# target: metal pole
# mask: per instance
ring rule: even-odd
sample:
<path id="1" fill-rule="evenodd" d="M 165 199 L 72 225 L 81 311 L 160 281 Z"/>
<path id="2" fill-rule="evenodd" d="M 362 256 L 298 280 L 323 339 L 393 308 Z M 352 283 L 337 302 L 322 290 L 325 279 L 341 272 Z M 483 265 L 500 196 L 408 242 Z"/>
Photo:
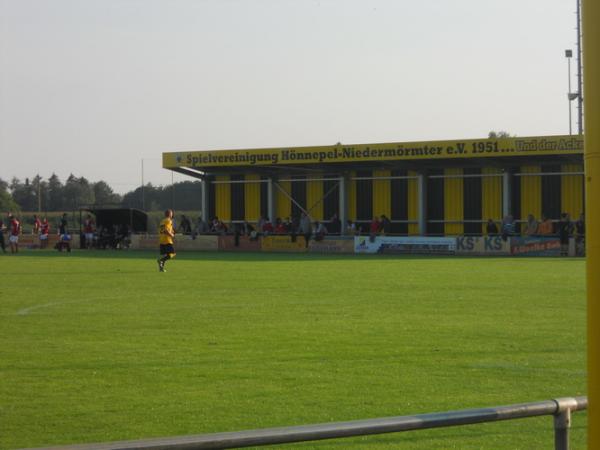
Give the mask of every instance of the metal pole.
<path id="1" fill-rule="evenodd" d="M 145 207 L 144 188 L 144 160 L 142 157 L 141 162 L 141 187 L 142 207 L 142 211 L 145 211 Z"/>
<path id="2" fill-rule="evenodd" d="M 569 118 L 569 135 L 572 135 L 572 118 L 571 97 L 571 62 L 570 64 L 571 58 L 567 56 L 568 66 L 568 92 L 567 99 L 568 97 Z"/>
<path id="3" fill-rule="evenodd" d="M 347 189 L 348 191 L 347 175 L 343 173 L 339 180 L 339 217 L 341 224 L 340 236 L 346 235 L 346 225 L 348 218 L 347 200 L 348 194 Z"/>
<path id="4" fill-rule="evenodd" d="M 585 121 L 584 152 L 585 174 L 586 224 L 586 235 L 585 233 L 587 259 L 586 263 L 587 281 L 587 332 L 588 354 L 588 388 L 590 408 L 588 423 L 588 449 L 600 449 L 600 278 L 598 274 L 600 270 L 600 207 L 600 147 L 600 26 L 600 3 L 596 0 L 583 0 L 583 54 L 585 58 L 584 72 L 585 90 Z"/>
<path id="5" fill-rule="evenodd" d="M 578 70 L 577 74 L 578 94 L 578 134 L 583 134 L 583 117 L 584 101 L 583 97 L 582 72 L 582 31 L 581 8 L 581 0 L 577 0 L 577 58 Z"/>
<path id="6" fill-rule="evenodd" d="M 512 174 L 506 170 L 502 175 L 502 216 L 503 218 L 511 214 L 512 214 L 512 201 L 511 184 L 511 180 Z"/>
<path id="7" fill-rule="evenodd" d="M 425 236 L 427 233 L 427 189 L 426 176 L 423 174 L 419 174 L 418 177 L 418 230 L 420 236 Z"/>

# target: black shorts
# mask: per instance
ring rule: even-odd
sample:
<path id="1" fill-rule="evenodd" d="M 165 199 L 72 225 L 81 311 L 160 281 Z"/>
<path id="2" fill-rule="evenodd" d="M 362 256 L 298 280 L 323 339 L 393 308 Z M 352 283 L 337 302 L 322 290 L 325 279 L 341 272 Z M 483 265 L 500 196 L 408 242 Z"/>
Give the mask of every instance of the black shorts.
<path id="1" fill-rule="evenodd" d="M 175 254 L 175 252 L 174 248 L 172 244 L 160 244 L 160 255 Z"/>

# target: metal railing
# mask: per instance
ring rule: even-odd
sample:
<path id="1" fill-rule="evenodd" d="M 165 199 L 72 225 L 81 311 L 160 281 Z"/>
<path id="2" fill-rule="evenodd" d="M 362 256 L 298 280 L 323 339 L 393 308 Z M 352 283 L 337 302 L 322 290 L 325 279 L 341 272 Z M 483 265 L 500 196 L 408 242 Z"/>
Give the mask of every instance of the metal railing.
<path id="1" fill-rule="evenodd" d="M 569 450 L 569 431 L 571 423 L 571 413 L 587 409 L 588 402 L 587 397 L 574 397 L 496 407 L 394 417 L 311 425 L 232 432 L 120 442 L 53 447 L 47 449 L 82 450 L 178 450 L 224 449 L 302 442 L 399 432 L 483 423 L 549 415 L 554 416 L 555 450 Z"/>

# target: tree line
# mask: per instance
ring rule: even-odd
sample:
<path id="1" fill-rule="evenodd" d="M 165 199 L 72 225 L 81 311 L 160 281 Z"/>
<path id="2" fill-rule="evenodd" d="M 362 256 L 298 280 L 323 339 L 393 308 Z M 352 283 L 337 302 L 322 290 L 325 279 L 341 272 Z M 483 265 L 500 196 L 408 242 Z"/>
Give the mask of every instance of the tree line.
<path id="1" fill-rule="evenodd" d="M 19 179 L 14 177 L 10 182 L 0 179 L 0 211 L 47 212 L 72 211 L 85 207 L 118 207 L 142 209 L 148 211 L 155 211 L 170 208 L 182 210 L 200 210 L 201 186 L 200 181 L 188 181 L 178 182 L 168 186 L 155 186 L 150 183 L 139 187 L 122 195 L 115 193 L 109 184 L 104 181 L 93 182 L 83 177 L 78 177 L 72 174 L 63 182 L 56 174 L 52 174 L 49 178 L 45 179 L 38 175 L 32 178 Z"/>

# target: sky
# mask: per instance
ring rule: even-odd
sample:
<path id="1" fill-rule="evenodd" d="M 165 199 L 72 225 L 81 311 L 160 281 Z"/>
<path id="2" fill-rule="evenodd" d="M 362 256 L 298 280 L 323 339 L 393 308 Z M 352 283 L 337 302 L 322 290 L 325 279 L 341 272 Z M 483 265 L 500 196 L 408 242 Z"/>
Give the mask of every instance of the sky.
<path id="1" fill-rule="evenodd" d="M 576 0 L 23 0 L 0 0 L 0 178 L 7 180 L 55 173 L 64 180 L 71 173 L 94 181 L 105 180 L 120 194 L 136 188 L 143 181 L 160 185 L 172 182 L 172 173 L 161 168 L 161 154 L 168 151 L 232 149 L 475 138 L 487 136 L 489 130 L 504 130 L 520 136 L 568 134 L 568 72 L 563 50 L 576 47 Z M 173 181 L 190 179 L 175 173 Z"/>

